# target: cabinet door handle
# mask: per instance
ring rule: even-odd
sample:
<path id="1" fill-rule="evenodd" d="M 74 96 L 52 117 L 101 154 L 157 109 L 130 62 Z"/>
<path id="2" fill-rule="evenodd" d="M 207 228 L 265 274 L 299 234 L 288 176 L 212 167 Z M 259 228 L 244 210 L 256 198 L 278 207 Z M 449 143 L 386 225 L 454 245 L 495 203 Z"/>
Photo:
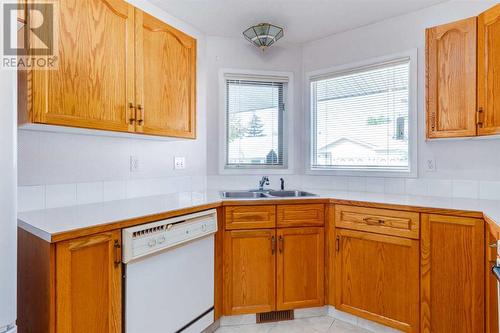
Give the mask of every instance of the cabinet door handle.
<path id="1" fill-rule="evenodd" d="M 276 246 L 276 239 L 274 235 L 271 238 L 271 250 L 273 255 L 275 254 Z"/>
<path id="2" fill-rule="evenodd" d="M 119 265 L 121 262 L 121 246 L 118 240 L 115 240 L 114 243 L 114 261 L 115 265 Z"/>
<path id="3" fill-rule="evenodd" d="M 484 111 L 482 107 L 481 106 L 478 110 L 477 121 L 477 126 L 481 128 L 483 127 L 484 121 Z"/>
<path id="4" fill-rule="evenodd" d="M 137 118 L 138 118 L 137 121 L 139 126 L 142 126 L 144 122 L 144 109 L 142 105 L 140 104 L 137 105 L 137 110 L 139 114 Z"/>
<path id="5" fill-rule="evenodd" d="M 279 252 L 282 253 L 284 249 L 284 238 L 281 234 L 279 237 Z"/>
<path id="6" fill-rule="evenodd" d="M 336 239 L 336 252 L 339 252 L 340 248 L 340 236 L 337 236 Z"/>
<path id="7" fill-rule="evenodd" d="M 129 124 L 132 125 L 135 123 L 136 119 L 136 109 L 133 103 L 131 101 L 129 104 L 130 113 Z"/>

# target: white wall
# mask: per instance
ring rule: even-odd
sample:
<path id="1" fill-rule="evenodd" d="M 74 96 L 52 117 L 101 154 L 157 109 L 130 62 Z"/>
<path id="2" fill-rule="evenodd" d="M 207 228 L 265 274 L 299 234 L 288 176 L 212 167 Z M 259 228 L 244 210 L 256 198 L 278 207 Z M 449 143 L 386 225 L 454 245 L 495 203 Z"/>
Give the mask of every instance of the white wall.
<path id="1" fill-rule="evenodd" d="M 69 205 L 88 202 L 164 193 L 195 189 L 204 189 L 206 184 L 206 37 L 191 26 L 173 17 L 145 1 L 133 0 L 131 3 L 183 31 L 197 38 L 197 140 L 152 141 L 137 139 L 36 132 L 23 130 L 19 131 L 19 166 L 18 177 L 20 204 L 20 210 L 24 210 Z M 173 170 L 173 156 L 186 156 L 186 170 Z M 130 173 L 129 160 L 131 155 L 138 156 L 140 164 L 140 172 Z"/>
<path id="2" fill-rule="evenodd" d="M 302 85 L 299 89 L 302 93 L 302 100 L 297 102 L 295 131 L 296 169 L 294 175 L 283 176 L 290 187 L 330 189 L 445 196 L 450 196 L 493 199 L 500 199 L 500 139 L 463 139 L 425 142 L 425 72 L 425 28 L 476 15 L 495 4 L 491 1 L 451 1 L 446 3 L 415 12 L 376 23 L 307 43 L 301 46 Z M 305 94 L 308 84 L 304 79 L 306 73 L 409 50 L 418 48 L 418 179 L 410 179 L 362 177 L 305 176 L 304 167 L 308 158 L 306 154 L 309 141 L 306 129 L 309 110 Z M 279 55 L 283 55 L 283 51 L 272 49 L 260 59 L 248 54 L 248 50 L 233 47 L 236 42 L 231 43 L 231 48 L 225 43 L 218 49 L 220 39 L 210 38 L 208 44 L 210 93 L 209 102 L 209 118 L 218 117 L 216 101 L 210 101 L 212 95 L 217 96 L 215 76 L 212 72 L 214 67 L 246 65 L 252 68 L 264 67 L 274 70 L 283 67 L 284 60 L 276 61 Z M 254 187 L 259 176 L 231 177 L 211 176 L 217 174 L 216 141 L 216 119 L 209 119 L 209 188 L 232 189 Z M 428 158 L 436 160 L 437 172 L 424 172 L 424 164 Z M 273 176 L 271 182 L 271 187 L 277 188 L 279 184 L 279 176 Z M 286 52 L 286 60 L 293 56 Z M 216 61 L 216 54 L 223 55 Z"/>
<path id="3" fill-rule="evenodd" d="M 473 16 L 492 6 L 496 2 L 484 1 L 452 1 L 416 12 L 343 33 L 305 44 L 303 48 L 304 72 L 327 68 L 417 48 L 418 55 L 418 140 L 419 176 L 425 178 L 441 178 L 487 180 L 500 180 L 500 139 L 490 140 L 454 140 L 425 142 L 425 28 Z M 424 172 L 424 164 L 428 158 L 436 158 L 437 172 Z"/>
<path id="4" fill-rule="evenodd" d="M 264 53 L 242 38 L 208 37 L 207 42 L 207 87 L 208 101 L 207 108 L 208 120 L 207 124 L 208 132 L 208 161 L 208 175 L 217 175 L 219 171 L 219 128 L 220 118 L 224 109 L 224 105 L 219 105 L 219 73 L 221 69 L 257 70 L 262 71 L 270 71 L 293 72 L 294 76 L 294 86 L 288 88 L 293 90 L 293 115 L 294 123 L 293 132 L 299 131 L 301 126 L 300 117 L 300 108 L 295 108 L 301 104 L 301 86 L 302 68 L 301 49 L 300 45 L 281 41 Z M 295 139 L 291 144 L 291 149 L 300 148 L 300 140 Z M 295 158 L 293 165 L 301 164 Z"/>

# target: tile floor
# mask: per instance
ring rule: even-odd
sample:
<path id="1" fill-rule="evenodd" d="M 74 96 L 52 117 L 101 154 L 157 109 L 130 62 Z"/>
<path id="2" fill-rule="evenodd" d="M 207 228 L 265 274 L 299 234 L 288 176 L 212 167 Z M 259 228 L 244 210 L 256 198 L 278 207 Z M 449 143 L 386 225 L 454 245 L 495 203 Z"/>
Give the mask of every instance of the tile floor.
<path id="1" fill-rule="evenodd" d="M 372 333 L 372 332 L 328 316 L 321 316 L 319 317 L 315 317 L 296 319 L 292 321 L 284 321 L 276 323 L 262 324 L 251 324 L 224 326 L 218 329 L 215 333 Z"/>

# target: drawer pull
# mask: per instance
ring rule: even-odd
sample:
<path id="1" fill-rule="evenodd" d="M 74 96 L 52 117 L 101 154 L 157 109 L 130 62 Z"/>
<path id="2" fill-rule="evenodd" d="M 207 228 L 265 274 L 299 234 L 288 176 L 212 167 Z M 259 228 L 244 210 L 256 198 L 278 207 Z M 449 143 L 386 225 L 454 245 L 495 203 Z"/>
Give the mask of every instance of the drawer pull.
<path id="1" fill-rule="evenodd" d="M 384 225 L 386 220 L 375 218 L 368 217 L 363 219 L 364 222 L 369 225 Z"/>

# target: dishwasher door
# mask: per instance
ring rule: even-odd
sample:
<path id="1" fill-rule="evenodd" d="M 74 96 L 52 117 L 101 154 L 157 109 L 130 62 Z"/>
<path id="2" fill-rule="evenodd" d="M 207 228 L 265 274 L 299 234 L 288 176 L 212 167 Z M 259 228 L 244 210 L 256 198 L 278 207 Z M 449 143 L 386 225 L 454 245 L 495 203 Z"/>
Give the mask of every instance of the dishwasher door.
<path id="1" fill-rule="evenodd" d="M 200 332 L 213 323 L 214 287 L 214 236 L 210 235 L 170 249 L 150 255 L 128 263 L 125 267 L 125 333 L 149 333 Z"/>

